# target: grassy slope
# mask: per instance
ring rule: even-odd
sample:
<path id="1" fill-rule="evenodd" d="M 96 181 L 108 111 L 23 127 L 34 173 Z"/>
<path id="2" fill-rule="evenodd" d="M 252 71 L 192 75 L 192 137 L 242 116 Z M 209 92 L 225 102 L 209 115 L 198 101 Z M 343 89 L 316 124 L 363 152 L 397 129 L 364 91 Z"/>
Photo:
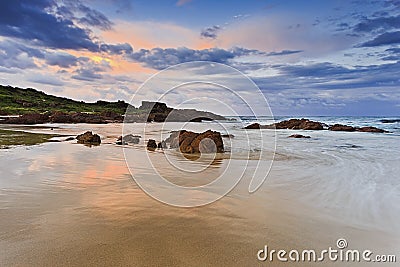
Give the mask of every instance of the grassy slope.
<path id="1" fill-rule="evenodd" d="M 124 101 L 116 102 L 111 102 L 99 101 L 95 103 L 86 103 L 82 101 L 77 101 L 61 97 L 49 95 L 31 88 L 25 89 L 14 87 L 0 85 L 0 115 L 24 114 L 27 113 L 40 113 L 48 111 L 77 112 L 89 112 L 98 113 L 106 111 L 111 111 L 120 114 L 124 114 L 126 110 L 127 105 Z"/>

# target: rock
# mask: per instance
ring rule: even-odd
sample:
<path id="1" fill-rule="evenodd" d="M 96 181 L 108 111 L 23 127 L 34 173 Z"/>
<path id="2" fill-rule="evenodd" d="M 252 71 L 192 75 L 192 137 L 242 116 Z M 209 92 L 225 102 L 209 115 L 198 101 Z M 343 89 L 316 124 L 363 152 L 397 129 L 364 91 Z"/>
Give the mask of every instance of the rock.
<path id="1" fill-rule="evenodd" d="M 165 141 L 166 143 L 170 143 L 170 148 L 179 148 L 182 153 L 220 153 L 224 152 L 224 148 L 222 138 L 219 132 L 209 130 L 205 132 L 201 133 L 197 133 L 184 130 L 173 132 Z"/>
<path id="2" fill-rule="evenodd" d="M 72 141 L 76 139 L 77 138 L 71 137 L 66 138 L 64 141 Z"/>
<path id="3" fill-rule="evenodd" d="M 49 122 L 49 116 L 45 114 L 33 113 L 29 114 L 25 114 L 18 117 L 10 117 L 0 121 L 1 123 L 8 124 L 41 124 Z"/>
<path id="4" fill-rule="evenodd" d="M 400 119 L 383 119 L 381 120 L 380 121 L 380 122 L 385 123 L 393 123 L 400 122 Z"/>
<path id="5" fill-rule="evenodd" d="M 85 144 L 95 145 L 99 145 L 101 142 L 100 136 L 96 134 L 94 134 L 90 131 L 88 131 L 84 133 L 77 136 L 76 138 L 78 141 L 78 143 Z"/>
<path id="6" fill-rule="evenodd" d="M 269 127 L 273 126 L 277 129 L 294 129 L 313 130 L 323 130 L 323 124 L 319 122 L 312 121 L 302 118 L 304 119 L 292 119 L 283 121 L 270 125 L 269 126 Z"/>
<path id="7" fill-rule="evenodd" d="M 122 137 L 121 135 L 117 140 L 117 144 L 121 145 L 124 144 L 138 144 L 140 141 L 141 136 L 129 134 Z"/>
<path id="8" fill-rule="evenodd" d="M 343 131 L 352 132 L 356 131 L 356 128 L 351 126 L 343 125 L 339 124 L 335 124 L 335 125 L 329 127 L 328 130 L 333 131 Z"/>
<path id="9" fill-rule="evenodd" d="M 370 126 L 366 127 L 357 128 L 358 133 L 359 132 L 371 132 L 380 133 L 384 133 L 388 132 L 388 131 L 374 127 Z"/>
<path id="10" fill-rule="evenodd" d="M 147 148 L 151 149 L 155 149 L 157 148 L 157 144 L 155 140 L 151 139 L 149 139 L 147 143 Z"/>
<path id="11" fill-rule="evenodd" d="M 224 134 L 220 136 L 223 138 L 234 138 L 234 135 L 232 134 Z"/>
<path id="12" fill-rule="evenodd" d="M 290 138 L 312 138 L 310 136 L 306 136 L 299 134 L 294 134 L 287 137 Z"/>
<path id="13" fill-rule="evenodd" d="M 294 119 L 286 120 L 276 123 L 268 125 L 261 125 L 258 123 L 254 123 L 245 127 L 245 129 L 293 129 L 297 130 L 301 129 L 306 130 L 323 130 L 324 128 L 322 123 L 320 122 L 311 121 L 303 118 L 304 119 Z"/>
<path id="14" fill-rule="evenodd" d="M 166 142 L 164 141 L 160 142 L 159 142 L 157 146 L 159 150 L 160 149 L 166 149 L 167 147 Z"/>
<path id="15" fill-rule="evenodd" d="M 245 127 L 244 129 L 260 129 L 261 127 L 262 126 L 258 123 L 255 123 L 251 124 Z"/>

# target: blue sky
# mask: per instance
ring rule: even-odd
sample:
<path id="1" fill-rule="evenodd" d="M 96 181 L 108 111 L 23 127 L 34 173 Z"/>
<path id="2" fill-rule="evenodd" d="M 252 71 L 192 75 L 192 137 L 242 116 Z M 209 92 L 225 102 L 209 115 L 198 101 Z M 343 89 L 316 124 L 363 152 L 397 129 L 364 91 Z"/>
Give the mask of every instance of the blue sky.
<path id="1" fill-rule="evenodd" d="M 172 1 L 96 0 L 65 1 L 49 0 L 18 0 L 0 2 L 0 84 L 36 88 L 49 93 L 81 100 L 92 101 L 99 99 L 112 100 L 123 99 L 129 101 L 143 82 L 157 72 L 175 64 L 199 60 L 209 60 L 229 65 L 249 76 L 259 87 L 270 103 L 273 113 L 277 115 L 400 115 L 400 0 L 330 1 L 270 1 L 266 0 L 236 1 L 176 0 Z M 149 88 L 147 94 L 140 95 L 144 99 L 155 98 L 157 90 Z M 204 109 L 199 102 L 195 107 Z M 172 101 L 169 105 L 180 105 Z M 236 104 L 232 98 L 230 104 Z"/>

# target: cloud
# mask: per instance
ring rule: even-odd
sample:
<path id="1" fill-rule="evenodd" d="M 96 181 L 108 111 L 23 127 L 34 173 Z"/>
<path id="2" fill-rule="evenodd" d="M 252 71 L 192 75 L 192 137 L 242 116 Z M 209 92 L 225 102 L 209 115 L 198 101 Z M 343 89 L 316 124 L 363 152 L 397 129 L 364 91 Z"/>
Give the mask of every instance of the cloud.
<path id="1" fill-rule="evenodd" d="M 242 56 L 260 54 L 264 54 L 259 51 L 236 47 L 228 50 L 217 48 L 198 50 L 191 49 L 184 47 L 179 48 L 169 48 L 165 49 L 159 48 L 154 48 L 150 50 L 142 49 L 137 52 L 133 53 L 130 57 L 133 61 L 142 63 L 148 67 L 160 70 L 176 64 L 194 61 L 210 61 L 222 63 L 226 63 L 233 58 Z"/>
<path id="2" fill-rule="evenodd" d="M 38 73 L 33 73 L 35 74 L 31 74 L 32 77 L 27 79 L 29 81 L 36 83 L 49 85 L 58 86 L 63 86 L 65 83 L 61 81 L 57 78 L 52 76 L 53 75 L 45 75 Z"/>
<path id="3" fill-rule="evenodd" d="M 103 44 L 99 45 L 99 47 L 100 51 L 105 52 L 111 54 L 117 55 L 130 54 L 133 52 L 133 49 L 130 44 L 126 43 L 122 43 L 124 44 L 114 44 L 116 45 L 110 44 Z"/>
<path id="4" fill-rule="evenodd" d="M 279 52 L 272 52 L 265 54 L 268 56 L 281 56 L 286 55 L 295 54 L 303 52 L 302 50 L 283 50 Z"/>
<path id="5" fill-rule="evenodd" d="M 73 66 L 77 66 L 78 62 L 78 58 L 70 54 L 62 52 L 59 52 L 55 53 L 49 53 L 45 55 L 45 62 L 49 65 L 53 66 L 55 65 L 59 66 L 63 68 L 68 68 Z"/>
<path id="6" fill-rule="evenodd" d="M 53 2 L 49 0 L 37 0 L 35 1 L 23 0 L 11 1 L 4 2 L 0 7 L 0 35 L 19 38 L 28 41 L 32 41 L 51 48 L 80 49 L 96 50 L 97 46 L 91 39 L 87 30 L 77 27 L 71 20 L 65 19 L 61 19 L 45 11 L 48 8 L 50 8 Z"/>
<path id="7" fill-rule="evenodd" d="M 58 18 L 70 20 L 74 22 L 82 25 L 95 27 L 104 30 L 111 30 L 113 25 L 113 24 L 104 14 L 85 5 L 79 0 L 65 0 L 63 1 L 54 2 L 48 10 L 50 14 L 52 14 Z"/>
<path id="8" fill-rule="evenodd" d="M 38 67 L 34 61 L 33 57 L 39 58 L 43 58 L 44 54 L 41 50 L 20 44 L 16 42 L 8 40 L 0 41 L 0 66 L 10 68 L 14 68 L 25 69 Z"/>
<path id="9" fill-rule="evenodd" d="M 375 47 L 379 46 L 395 44 L 399 44 L 400 42 L 400 31 L 397 31 L 393 32 L 387 32 L 377 36 L 375 38 L 360 45 L 360 47 Z"/>
<path id="10" fill-rule="evenodd" d="M 217 25 L 214 25 L 214 26 L 203 29 L 201 33 L 200 32 L 201 37 L 206 38 L 212 39 L 216 39 L 217 38 L 217 34 L 221 27 Z"/>
<path id="11" fill-rule="evenodd" d="M 365 19 L 361 22 L 357 24 L 353 28 L 355 32 L 370 32 L 376 30 L 384 29 L 387 30 L 400 28 L 400 15 L 396 16 L 384 17 L 380 17 L 372 19 Z"/>
<path id="12" fill-rule="evenodd" d="M 178 6 L 182 6 L 187 4 L 193 1 L 194 0 L 178 0 L 176 4 Z"/>
<path id="13" fill-rule="evenodd" d="M 103 78 L 102 72 L 106 72 L 112 69 L 109 62 L 104 60 L 103 60 L 98 63 L 93 62 L 89 61 L 85 64 L 81 64 L 80 68 L 76 70 L 76 74 L 70 77 L 74 78 L 73 79 L 85 81 L 93 81 L 98 80 Z"/>

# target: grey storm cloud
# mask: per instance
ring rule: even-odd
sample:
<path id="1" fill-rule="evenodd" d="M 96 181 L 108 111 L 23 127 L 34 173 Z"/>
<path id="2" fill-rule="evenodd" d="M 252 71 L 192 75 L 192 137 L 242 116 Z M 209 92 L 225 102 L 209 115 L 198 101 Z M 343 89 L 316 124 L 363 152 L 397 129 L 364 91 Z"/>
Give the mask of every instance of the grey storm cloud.
<path id="1" fill-rule="evenodd" d="M 397 31 L 393 32 L 387 32 L 379 35 L 375 37 L 375 38 L 360 45 L 360 47 L 375 47 L 379 46 L 396 44 L 400 44 L 400 31 Z"/>
<path id="2" fill-rule="evenodd" d="M 200 34 L 203 38 L 215 39 L 217 38 L 217 34 L 221 29 L 222 28 L 218 25 L 214 25 L 214 26 L 203 29 Z"/>
<path id="3" fill-rule="evenodd" d="M 264 54 L 263 52 L 256 50 L 248 49 L 237 47 L 228 50 L 217 48 L 198 50 L 191 49 L 184 47 L 179 48 L 169 48 L 165 49 L 161 48 L 154 48 L 150 50 L 142 49 L 137 52 L 132 53 L 129 57 L 133 61 L 142 63 L 148 67 L 160 70 L 168 67 L 174 65 L 186 62 L 197 61 L 211 61 L 221 63 L 228 63 L 228 61 L 237 57 L 248 55 Z"/>
<path id="4" fill-rule="evenodd" d="M 46 9 L 51 8 L 55 2 L 48 0 L 38 0 L 34 1 L 24 0 L 17 0 L 15 1 L 2 1 L 0 5 L 0 35 L 10 37 L 18 38 L 29 41 L 36 40 L 36 42 L 47 47 L 53 48 L 76 49 L 80 49 L 97 50 L 97 45 L 91 39 L 87 30 L 78 27 L 70 19 L 61 19 L 52 14 L 46 12 Z"/>
<path id="5" fill-rule="evenodd" d="M 0 4 L 0 36 L 16 38 L 27 41 L 31 44 L 42 46 L 46 48 L 59 49 L 88 50 L 94 52 L 105 52 L 115 54 L 131 53 L 133 50 L 129 44 L 105 44 L 95 41 L 95 37 L 91 36 L 92 31 L 81 26 L 87 26 L 96 27 L 105 30 L 110 30 L 112 27 L 112 22 L 103 14 L 86 6 L 80 1 L 76 1 L 30 0 L 17 0 L 13 1 L 2 1 Z"/>

